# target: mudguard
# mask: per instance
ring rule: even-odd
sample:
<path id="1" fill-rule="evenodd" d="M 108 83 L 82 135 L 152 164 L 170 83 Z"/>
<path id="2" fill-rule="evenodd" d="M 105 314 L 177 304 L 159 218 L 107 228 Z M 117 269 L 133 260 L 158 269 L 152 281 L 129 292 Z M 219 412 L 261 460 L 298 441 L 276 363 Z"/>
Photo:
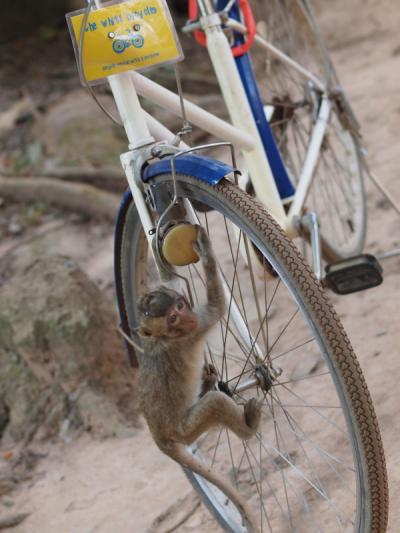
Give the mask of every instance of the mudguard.
<path id="1" fill-rule="evenodd" d="M 194 154 L 188 154 L 175 158 L 175 172 L 191 176 L 213 185 L 217 184 L 222 178 L 233 171 L 233 167 L 224 163 L 208 157 Z M 171 157 L 166 157 L 150 165 L 145 168 L 141 179 L 145 182 L 158 175 L 171 173 Z"/>
<path id="2" fill-rule="evenodd" d="M 121 264 L 122 242 L 124 229 L 127 213 L 132 201 L 132 195 L 130 189 L 127 189 L 123 196 L 115 221 L 114 238 L 114 283 L 117 302 L 117 306 L 120 318 L 120 327 L 126 335 L 130 336 L 130 330 L 124 297 L 123 284 L 121 274 Z M 138 367 L 138 358 L 132 346 L 123 339 L 127 353 L 129 365 L 132 367 Z"/>

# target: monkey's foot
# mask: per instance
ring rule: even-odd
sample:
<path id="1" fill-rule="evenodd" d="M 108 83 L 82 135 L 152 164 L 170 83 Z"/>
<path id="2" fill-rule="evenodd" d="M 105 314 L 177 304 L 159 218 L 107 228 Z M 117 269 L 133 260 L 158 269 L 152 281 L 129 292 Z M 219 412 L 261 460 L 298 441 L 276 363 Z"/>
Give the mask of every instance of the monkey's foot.
<path id="1" fill-rule="evenodd" d="M 204 364 L 203 368 L 202 379 L 205 381 L 212 382 L 213 386 L 215 384 L 218 378 L 218 374 L 216 369 L 215 368 L 212 364 Z"/>
<path id="2" fill-rule="evenodd" d="M 262 402 L 252 397 L 244 406 L 244 414 L 246 423 L 248 427 L 252 429 L 255 433 L 257 430 L 259 425 L 261 414 L 261 410 Z"/>
<path id="3" fill-rule="evenodd" d="M 202 396 L 214 388 L 216 383 L 217 383 L 218 377 L 217 371 L 213 365 L 209 364 L 205 364 L 203 367 L 202 378 L 202 385 L 201 392 L 200 396 Z"/>

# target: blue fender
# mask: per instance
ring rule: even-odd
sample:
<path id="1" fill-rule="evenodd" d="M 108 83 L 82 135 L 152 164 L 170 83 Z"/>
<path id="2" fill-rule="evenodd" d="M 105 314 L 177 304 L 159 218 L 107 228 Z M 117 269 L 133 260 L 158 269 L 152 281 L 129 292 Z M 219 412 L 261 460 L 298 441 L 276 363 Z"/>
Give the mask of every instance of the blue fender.
<path id="1" fill-rule="evenodd" d="M 194 154 L 188 154 L 175 158 L 175 172 L 191 176 L 201 180 L 209 184 L 214 185 L 218 183 L 224 176 L 234 171 L 233 167 L 224 163 L 208 157 Z M 143 181 L 145 182 L 158 175 L 171 173 L 171 157 L 166 157 L 150 165 L 145 168 L 142 177 Z"/>
<path id="2" fill-rule="evenodd" d="M 126 217 L 129 208 L 132 202 L 132 195 L 129 187 L 124 194 L 119 207 L 115 222 L 114 237 L 114 284 L 117 302 L 117 306 L 120 318 L 120 326 L 122 330 L 126 335 L 130 336 L 130 331 L 124 296 L 123 285 L 121 274 L 121 251 L 123 234 Z M 138 355 L 130 344 L 123 340 L 127 353 L 129 366 L 134 367 L 138 367 Z"/>

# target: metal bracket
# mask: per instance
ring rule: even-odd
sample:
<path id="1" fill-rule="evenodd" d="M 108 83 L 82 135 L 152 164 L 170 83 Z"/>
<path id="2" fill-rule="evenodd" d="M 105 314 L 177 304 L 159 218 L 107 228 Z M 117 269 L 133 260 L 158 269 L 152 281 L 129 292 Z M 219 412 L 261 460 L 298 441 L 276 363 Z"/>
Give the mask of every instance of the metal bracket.
<path id="1" fill-rule="evenodd" d="M 176 190 L 176 180 L 175 161 L 177 158 L 190 153 L 199 151 L 203 151 L 207 149 L 213 149 L 223 147 L 229 148 L 232 162 L 233 173 L 235 177 L 235 183 L 241 174 L 236 165 L 236 161 L 235 150 L 233 144 L 229 142 L 214 142 L 216 143 L 211 143 L 190 148 L 184 150 L 178 151 L 172 156 L 171 161 L 171 172 L 173 181 L 174 191 L 175 196 L 177 195 Z"/>
<path id="2" fill-rule="evenodd" d="M 127 165 L 131 167 L 135 183 L 142 192 L 145 187 L 145 185 L 142 179 L 142 173 L 144 165 L 155 159 L 161 159 L 166 156 L 170 156 L 174 155 L 180 151 L 177 147 L 167 143 L 164 141 L 154 143 L 131 150 L 121 155 L 124 165 Z"/>
<path id="3" fill-rule="evenodd" d="M 300 234 L 302 226 L 306 229 L 310 236 L 312 252 L 313 262 L 313 267 L 316 278 L 320 281 L 322 280 L 322 260 L 321 243 L 319 231 L 318 219 L 316 213 L 312 212 L 305 215 L 296 221 L 296 222 L 300 229 Z"/>
<path id="4" fill-rule="evenodd" d="M 400 249 L 395 249 L 393 250 L 379 254 L 376 255 L 377 258 L 380 262 L 384 260 L 390 259 L 396 257 L 400 257 Z"/>

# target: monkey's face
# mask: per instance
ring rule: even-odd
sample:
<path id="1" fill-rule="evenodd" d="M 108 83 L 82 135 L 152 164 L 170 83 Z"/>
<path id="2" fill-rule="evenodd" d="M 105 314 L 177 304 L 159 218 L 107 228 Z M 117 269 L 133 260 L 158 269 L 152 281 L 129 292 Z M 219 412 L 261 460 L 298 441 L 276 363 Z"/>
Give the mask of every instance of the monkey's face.
<path id="1" fill-rule="evenodd" d="M 168 337 L 173 338 L 182 337 L 191 333 L 198 327 L 198 319 L 196 314 L 192 312 L 191 308 L 185 298 L 174 291 L 165 288 L 154 291 L 144 296 L 139 304 L 142 319 L 140 328 L 137 330 L 139 335 L 147 337 Z"/>
<path id="2" fill-rule="evenodd" d="M 173 305 L 169 308 L 165 316 L 167 335 L 171 337 L 178 337 L 183 336 L 195 330 L 198 325 L 198 320 L 196 314 L 192 312 L 190 307 L 184 298 L 181 297 L 175 301 Z"/>

